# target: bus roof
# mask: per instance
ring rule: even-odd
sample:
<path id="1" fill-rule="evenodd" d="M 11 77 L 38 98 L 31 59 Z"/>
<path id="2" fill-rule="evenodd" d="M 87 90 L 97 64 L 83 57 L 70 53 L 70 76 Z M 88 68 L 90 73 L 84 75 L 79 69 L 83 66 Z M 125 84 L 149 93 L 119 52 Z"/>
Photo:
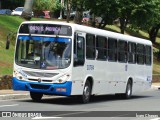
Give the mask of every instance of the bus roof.
<path id="1" fill-rule="evenodd" d="M 39 24 L 54 24 L 67 25 L 71 26 L 73 29 L 73 30 L 81 32 L 85 32 L 91 34 L 95 34 L 96 32 L 96 35 L 105 36 L 122 40 L 126 40 L 127 41 L 139 43 L 148 45 L 152 45 L 152 42 L 146 39 L 142 39 L 142 38 L 135 37 L 128 35 L 126 35 L 119 33 L 109 31 L 100 29 L 87 26 L 75 24 L 73 23 L 60 22 L 54 21 L 26 21 L 21 24 L 27 24 L 31 23 L 32 25 L 32 23 Z"/>

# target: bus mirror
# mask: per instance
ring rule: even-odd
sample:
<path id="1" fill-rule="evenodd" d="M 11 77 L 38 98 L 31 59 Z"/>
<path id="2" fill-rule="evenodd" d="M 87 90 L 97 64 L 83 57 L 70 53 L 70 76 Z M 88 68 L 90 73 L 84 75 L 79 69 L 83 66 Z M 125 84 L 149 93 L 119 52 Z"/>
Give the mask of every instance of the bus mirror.
<path id="1" fill-rule="evenodd" d="M 10 44 L 10 40 L 8 38 L 6 41 L 6 49 L 9 49 Z"/>

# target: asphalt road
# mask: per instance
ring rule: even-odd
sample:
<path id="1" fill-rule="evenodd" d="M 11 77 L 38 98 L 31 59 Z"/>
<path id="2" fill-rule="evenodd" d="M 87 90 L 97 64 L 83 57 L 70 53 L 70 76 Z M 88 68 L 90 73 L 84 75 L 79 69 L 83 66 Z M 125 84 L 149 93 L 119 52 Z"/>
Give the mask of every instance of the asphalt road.
<path id="1" fill-rule="evenodd" d="M 18 120 L 23 118 L 23 120 L 33 119 L 38 120 L 42 120 L 40 119 L 46 120 L 50 119 L 69 120 L 81 120 L 82 118 L 88 120 L 121 120 L 160 120 L 160 90 L 150 89 L 150 90 L 136 94 L 134 94 L 132 98 L 127 100 L 124 100 L 113 95 L 99 96 L 94 97 L 89 104 L 82 104 L 78 102 L 75 98 L 65 97 L 55 97 L 42 99 L 42 101 L 40 102 L 34 102 L 30 99 L 5 100 L 1 101 L 0 102 L 0 116 L 4 116 L 0 118 L 0 119 L 5 120 L 13 119 Z M 26 118 L 29 117 L 31 118 Z"/>

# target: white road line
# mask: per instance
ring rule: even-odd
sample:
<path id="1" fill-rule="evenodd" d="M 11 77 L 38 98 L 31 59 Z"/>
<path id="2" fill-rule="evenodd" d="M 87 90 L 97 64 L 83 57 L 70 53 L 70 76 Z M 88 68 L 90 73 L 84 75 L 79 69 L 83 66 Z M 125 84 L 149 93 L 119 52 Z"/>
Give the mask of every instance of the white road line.
<path id="1" fill-rule="evenodd" d="M 11 105 L 0 105 L 0 107 L 9 107 L 14 106 L 18 106 L 20 104 L 13 104 Z"/>
<path id="2" fill-rule="evenodd" d="M 72 113 L 60 114 L 54 115 L 57 116 L 66 116 L 78 114 L 89 113 L 91 111 L 87 111 L 79 112 L 73 111 L 73 113 L 71 112 Z"/>
<path id="3" fill-rule="evenodd" d="M 151 118 L 153 119 L 149 119 L 152 120 L 160 120 L 160 118 Z"/>
<path id="4" fill-rule="evenodd" d="M 52 119 L 63 118 L 61 117 L 35 117 L 31 119 L 36 120 L 47 119 Z"/>

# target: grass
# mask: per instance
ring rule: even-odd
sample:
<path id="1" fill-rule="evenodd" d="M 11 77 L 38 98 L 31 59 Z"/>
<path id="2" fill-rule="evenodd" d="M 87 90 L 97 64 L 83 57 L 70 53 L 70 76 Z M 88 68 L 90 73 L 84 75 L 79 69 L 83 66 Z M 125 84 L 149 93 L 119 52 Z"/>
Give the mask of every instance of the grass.
<path id="1" fill-rule="evenodd" d="M 10 45 L 10 49 L 8 50 L 5 49 L 5 45 L 6 39 L 7 34 L 11 32 L 16 32 L 19 26 L 24 20 L 18 16 L 8 16 L 0 15 L 0 57 L 0 76 L 7 75 L 11 75 L 13 70 L 13 65 L 14 51 L 14 47 L 15 39 L 12 40 L 12 44 Z M 148 37 L 148 33 L 144 31 L 134 31 L 128 28 L 127 28 L 125 32 L 125 34 L 126 34 L 130 35 L 147 39 L 149 39 Z M 154 58 L 153 71 L 154 74 L 160 74 L 160 61 L 157 60 L 155 56 Z M 108 25 L 106 28 L 111 31 L 116 32 L 120 32 L 120 30 L 118 26 L 116 25 Z M 153 44 L 153 48 L 155 52 L 158 51 L 158 47 L 160 46 L 160 31 L 159 34 L 157 38 L 157 42 L 154 46 Z M 39 20 L 43 20 L 45 19 L 39 18 L 32 18 L 33 21 Z M 55 19 L 56 21 L 58 20 L 56 19 Z"/>
<path id="2" fill-rule="evenodd" d="M 10 49 L 8 50 L 5 49 L 5 47 L 7 36 L 10 33 L 16 33 L 20 24 L 25 20 L 18 16 L 10 16 L 0 15 L 0 57 L 1 55 L 0 60 L 0 76 L 7 75 L 11 75 L 13 71 L 13 67 L 14 51 L 15 39 L 11 39 Z M 37 18 L 33 18 L 32 20 L 34 21 L 39 20 L 43 20 L 45 19 Z M 11 35 L 13 36 L 9 38 L 15 38 L 16 34 L 15 34 L 13 35 Z"/>
<path id="3" fill-rule="evenodd" d="M 8 74 L 12 74 L 13 68 L 13 64 L 14 50 L 14 46 L 12 43 L 9 50 L 6 50 L 5 48 L 5 44 L 6 38 L 8 33 L 12 32 L 16 32 L 20 23 L 23 21 L 22 19 L 16 16 L 6 16 L 0 15 L 0 27 L 1 25 L 0 30 L 0 57 L 1 55 L 0 60 L 0 76 Z"/>

